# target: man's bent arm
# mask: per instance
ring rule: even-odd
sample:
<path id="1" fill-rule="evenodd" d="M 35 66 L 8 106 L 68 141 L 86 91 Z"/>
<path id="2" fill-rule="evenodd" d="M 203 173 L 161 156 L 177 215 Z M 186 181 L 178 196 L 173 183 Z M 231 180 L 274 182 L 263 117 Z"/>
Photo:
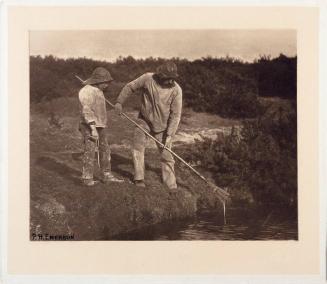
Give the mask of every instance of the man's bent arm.
<path id="1" fill-rule="evenodd" d="M 170 114 L 168 122 L 167 133 L 168 136 L 174 136 L 178 128 L 179 123 L 181 118 L 182 108 L 182 93 L 181 89 L 179 89 L 177 94 L 173 100 L 171 105 Z"/>
<path id="2" fill-rule="evenodd" d="M 121 91 L 117 99 L 117 103 L 119 103 L 122 105 L 130 95 L 136 91 L 136 90 L 144 87 L 146 79 L 150 76 L 149 73 L 147 73 L 143 75 L 125 85 L 123 89 Z"/>

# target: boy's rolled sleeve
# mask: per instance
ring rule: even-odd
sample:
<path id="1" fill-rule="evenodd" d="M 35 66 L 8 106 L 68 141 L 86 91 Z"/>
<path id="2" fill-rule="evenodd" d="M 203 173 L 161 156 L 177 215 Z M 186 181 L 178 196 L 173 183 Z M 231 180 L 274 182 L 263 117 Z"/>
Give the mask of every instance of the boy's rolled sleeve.
<path id="1" fill-rule="evenodd" d="M 80 102 L 82 107 L 81 108 L 81 114 L 83 119 L 85 123 L 90 124 L 96 121 L 96 118 L 94 112 L 91 107 L 91 106 L 93 102 L 93 98 L 92 94 L 90 94 L 84 91 L 85 92 L 80 92 L 79 97 Z"/>

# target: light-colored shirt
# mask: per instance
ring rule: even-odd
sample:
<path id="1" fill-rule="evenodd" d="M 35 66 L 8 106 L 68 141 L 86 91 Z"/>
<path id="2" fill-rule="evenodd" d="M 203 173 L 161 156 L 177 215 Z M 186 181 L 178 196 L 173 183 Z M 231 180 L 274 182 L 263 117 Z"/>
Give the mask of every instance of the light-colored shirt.
<path id="1" fill-rule="evenodd" d="M 107 118 L 105 98 L 102 90 L 96 87 L 89 85 L 85 85 L 79 92 L 80 111 L 81 117 L 81 121 L 87 124 L 94 123 L 96 127 L 106 127 L 107 123 Z"/>
<path id="2" fill-rule="evenodd" d="M 154 73 L 146 73 L 128 84 L 123 88 L 116 101 L 122 104 L 134 92 L 139 89 L 143 89 L 142 101 L 140 114 L 149 125 L 152 131 L 159 133 L 160 132 L 167 131 L 167 135 L 171 136 L 175 135 L 180 121 L 182 109 L 182 88 L 175 82 L 171 88 L 161 87 L 153 78 Z"/>

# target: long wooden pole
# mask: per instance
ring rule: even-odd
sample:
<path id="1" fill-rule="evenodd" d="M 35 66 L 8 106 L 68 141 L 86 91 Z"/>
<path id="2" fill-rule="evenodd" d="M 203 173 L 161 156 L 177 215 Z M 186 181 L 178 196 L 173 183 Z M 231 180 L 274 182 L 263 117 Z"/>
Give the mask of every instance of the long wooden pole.
<path id="1" fill-rule="evenodd" d="M 143 132 L 150 138 L 156 142 L 159 145 L 169 152 L 180 161 L 185 165 L 199 177 L 216 191 L 218 192 L 220 196 L 223 200 L 228 199 L 229 195 L 226 191 L 222 189 L 210 182 L 202 175 L 190 165 L 182 158 L 169 148 L 167 147 L 157 139 L 153 136 L 140 125 L 123 112 L 120 114 L 123 116 L 129 121 L 137 127 Z M 115 108 L 115 105 L 110 102 L 109 100 L 105 99 L 105 100 L 111 107 Z M 75 75 L 77 79 L 78 79 L 83 83 L 85 82 L 79 77 L 80 76 Z"/>

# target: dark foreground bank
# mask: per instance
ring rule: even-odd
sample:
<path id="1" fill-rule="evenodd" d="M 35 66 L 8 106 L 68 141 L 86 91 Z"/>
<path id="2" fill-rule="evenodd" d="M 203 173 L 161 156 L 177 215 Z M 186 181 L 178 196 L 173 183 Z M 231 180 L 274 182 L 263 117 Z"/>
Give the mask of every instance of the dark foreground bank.
<path id="1" fill-rule="evenodd" d="M 158 162 L 147 166 L 148 174 L 147 180 L 150 185 L 143 189 L 135 187 L 130 181 L 132 170 L 127 150 L 113 155 L 113 172 L 126 180 L 123 184 L 118 183 L 100 184 L 91 188 L 82 185 L 79 178 L 80 153 L 58 153 L 54 155 L 50 153 L 39 155 L 34 154 L 31 163 L 31 221 L 30 226 L 31 240 L 38 239 L 34 236 L 74 236 L 74 240 L 109 240 L 118 235 L 130 232 L 159 223 L 194 217 L 203 210 L 214 210 L 222 216 L 222 205 L 217 196 L 211 189 L 204 186 L 202 182 L 191 176 L 184 167 L 177 170 L 182 184 L 177 192 L 168 190 L 160 183 L 160 166 Z M 156 160 L 154 155 L 148 153 L 148 160 Z"/>

